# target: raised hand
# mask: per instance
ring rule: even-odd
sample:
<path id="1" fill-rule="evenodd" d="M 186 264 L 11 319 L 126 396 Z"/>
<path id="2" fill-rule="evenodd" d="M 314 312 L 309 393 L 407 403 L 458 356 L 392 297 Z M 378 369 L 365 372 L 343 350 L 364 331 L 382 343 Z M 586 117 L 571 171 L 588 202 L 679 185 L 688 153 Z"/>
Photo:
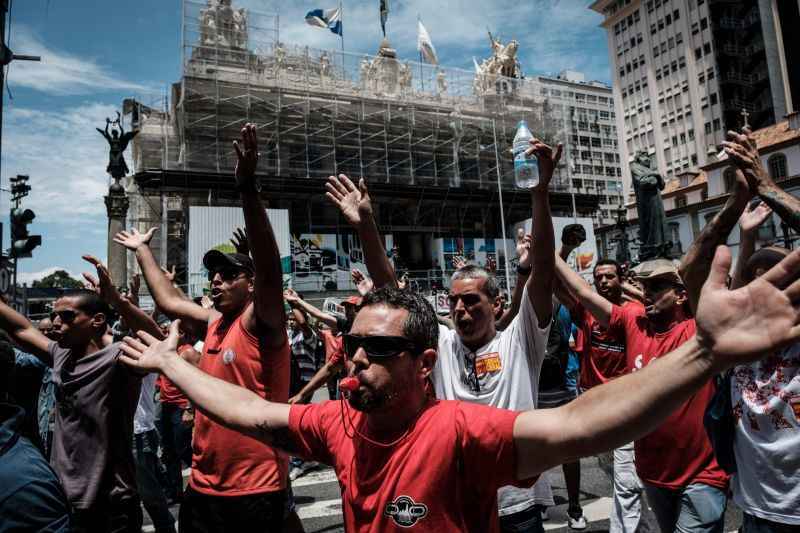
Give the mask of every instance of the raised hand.
<path id="1" fill-rule="evenodd" d="M 340 210 L 347 221 L 353 226 L 357 226 L 372 216 L 372 209 L 371 202 L 366 184 L 363 178 L 359 180 L 358 188 L 344 173 L 337 176 L 329 176 L 326 186 L 327 191 L 326 195 Z"/>
<path id="2" fill-rule="evenodd" d="M 723 150 L 742 173 L 752 191 L 755 192 L 760 182 L 767 176 L 760 159 L 756 141 L 751 132 L 748 128 L 744 128 L 740 134 L 734 131 L 728 131 L 727 136 L 728 140 L 722 142 Z"/>
<path id="3" fill-rule="evenodd" d="M 114 238 L 114 242 L 120 244 L 129 250 L 136 252 L 140 247 L 148 245 L 154 234 L 157 229 L 156 227 L 152 227 L 145 233 L 140 233 L 135 227 L 129 231 L 120 231 Z"/>
<path id="4" fill-rule="evenodd" d="M 724 368 L 754 360 L 800 339 L 800 279 L 800 251 L 793 252 L 762 276 L 745 286 L 735 290 L 727 290 L 726 280 L 731 264 L 730 250 L 725 246 L 719 246 L 716 251 L 709 275 L 701 291 L 696 316 L 698 343 L 713 355 L 715 364 Z"/>
<path id="5" fill-rule="evenodd" d="M 174 283 L 174 280 L 176 276 L 176 267 L 174 264 L 169 270 L 165 267 L 161 267 L 161 269 L 167 279 L 172 283 Z"/>
<path id="6" fill-rule="evenodd" d="M 237 156 L 237 163 L 235 169 L 235 175 L 237 187 L 241 190 L 249 191 L 256 188 L 255 173 L 259 157 L 257 136 L 255 124 L 248 123 L 241 129 L 241 143 L 235 140 L 233 143 Z"/>
<path id="7" fill-rule="evenodd" d="M 300 298 L 298 294 L 292 288 L 288 288 L 284 290 L 283 296 L 287 304 L 294 308 L 298 305 Z"/>
<path id="8" fill-rule="evenodd" d="M 249 255 L 249 244 L 247 238 L 247 233 L 245 229 L 240 228 L 236 228 L 230 241 L 233 246 L 234 246 L 236 253 L 244 254 L 245 255 Z"/>
<path id="9" fill-rule="evenodd" d="M 367 278 L 359 269 L 355 268 L 351 270 L 351 278 L 353 283 L 356 287 L 360 295 L 364 296 L 372 290 L 374 285 L 371 279 Z"/>
<path id="10" fill-rule="evenodd" d="M 127 297 L 128 301 L 134 305 L 138 307 L 139 301 L 139 294 L 141 282 L 141 275 L 138 273 L 132 276 L 129 285 L 129 291 Z"/>
<path id="11" fill-rule="evenodd" d="M 170 325 L 169 335 L 165 340 L 160 341 L 146 332 L 138 332 L 138 339 L 126 336 L 120 347 L 123 352 L 120 356 L 120 361 L 135 369 L 147 372 L 156 372 L 161 371 L 170 359 L 179 357 L 176 350 L 178 344 L 180 320 L 174 320 Z"/>
<path id="12" fill-rule="evenodd" d="M 94 266 L 97 273 L 96 277 L 89 273 L 82 273 L 87 283 L 86 288 L 95 292 L 106 302 L 110 302 L 119 297 L 119 294 L 114 286 L 108 270 L 106 266 L 101 261 L 95 257 L 90 255 L 83 255 L 82 258 Z"/>
<path id="13" fill-rule="evenodd" d="M 454 255 L 452 258 L 452 265 L 455 270 L 459 270 L 467 265 L 467 261 L 466 260 L 463 256 L 459 255 Z"/>
<path id="14" fill-rule="evenodd" d="M 516 252 L 519 266 L 524 269 L 530 268 L 531 264 L 530 250 L 532 242 L 532 234 L 525 234 L 521 227 L 518 231 L 517 236 Z"/>
<path id="15" fill-rule="evenodd" d="M 563 149 L 562 143 L 558 143 L 555 151 L 548 145 L 536 138 L 530 140 L 531 147 L 526 150 L 526 156 L 535 155 L 538 161 L 539 175 L 539 182 L 537 186 L 532 188 L 533 191 L 547 191 L 555 169 L 560 161 Z"/>
<path id="16" fill-rule="evenodd" d="M 752 207 L 752 204 L 748 204 L 745 210 L 739 218 L 739 225 L 742 233 L 750 233 L 756 230 L 769 218 L 772 213 L 772 208 L 760 201 L 756 207 Z"/>

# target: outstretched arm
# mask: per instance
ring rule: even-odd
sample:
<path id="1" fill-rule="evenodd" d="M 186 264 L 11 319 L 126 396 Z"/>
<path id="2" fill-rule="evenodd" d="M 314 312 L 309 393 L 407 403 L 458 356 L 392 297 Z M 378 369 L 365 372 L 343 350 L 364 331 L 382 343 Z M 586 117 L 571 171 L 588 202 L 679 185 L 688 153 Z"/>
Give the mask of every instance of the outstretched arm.
<path id="1" fill-rule="evenodd" d="M 287 401 L 291 404 L 308 402 L 313 396 L 314 392 L 327 383 L 330 378 L 338 373 L 344 366 L 343 362 L 336 363 L 329 361 L 322 366 L 315 374 L 309 382 L 294 396 Z"/>
<path id="2" fill-rule="evenodd" d="M 362 177 L 357 188 L 344 173 L 337 176 L 330 176 L 326 185 L 326 195 L 340 210 L 347 221 L 358 233 L 364 253 L 365 261 L 369 275 L 377 288 L 387 285 L 397 286 L 396 273 L 389 260 L 375 220 L 366 183 Z"/>
<path id="3" fill-rule="evenodd" d="M 751 188 L 775 213 L 795 231 L 800 232 L 800 199 L 781 189 L 770 177 L 761 162 L 756 142 L 749 129 L 744 129 L 742 135 L 737 135 L 729 142 L 724 142 L 725 152 L 736 165 L 741 169 Z"/>
<path id="4" fill-rule="evenodd" d="M 177 292 L 156 261 L 149 247 L 149 243 L 156 229 L 152 227 L 148 232 L 141 234 L 135 229 L 120 232 L 114 237 L 114 241 L 124 246 L 135 253 L 147 286 L 157 306 L 168 316 L 175 318 L 202 321 L 207 323 L 217 318 L 220 314 L 214 310 L 206 309 L 185 298 Z"/>
<path id="5" fill-rule="evenodd" d="M 516 282 L 509 307 L 496 323 L 496 329 L 501 331 L 507 328 L 519 312 L 525 287 L 530 275 L 518 272 Z M 531 269 L 530 251 L 532 236 L 524 234 L 524 230 L 520 229 L 517 236 L 517 245 L 516 249 L 519 267 L 522 272 Z M 448 326 L 452 330 L 452 326 Z"/>
<path id="6" fill-rule="evenodd" d="M 740 240 L 737 259 L 731 284 L 731 289 L 739 288 L 746 284 L 744 277 L 747 263 L 755 251 L 758 228 L 772 215 L 772 209 L 761 201 L 755 208 L 749 203 L 739 220 L 740 232 Z"/>
<path id="7" fill-rule="evenodd" d="M 536 154 L 539 170 L 539 184 L 530 190 L 532 205 L 532 258 L 531 263 L 532 271 L 527 282 L 527 292 L 539 322 L 538 327 L 545 328 L 551 321 L 552 309 L 553 281 L 555 272 L 554 263 L 555 246 L 554 241 L 554 232 L 549 202 L 549 184 L 560 159 L 563 148 L 559 143 L 554 153 L 551 147 L 536 139 L 532 139 L 527 154 Z"/>
<path id="8" fill-rule="evenodd" d="M 729 235 L 748 203 L 752 196 L 747 182 L 741 170 L 737 169 L 734 187 L 723 208 L 703 229 L 698 237 L 694 240 L 682 261 L 679 270 L 687 292 L 692 310 L 696 310 L 701 289 L 709 271 L 714 251 L 718 246 L 726 243 Z M 728 139 L 746 138 L 733 132 L 728 132 Z M 725 142 L 727 152 L 730 143 Z"/>
<path id="9" fill-rule="evenodd" d="M 578 274 L 570 268 L 568 264 L 559 256 L 555 256 L 556 272 L 559 281 L 562 285 L 565 293 L 570 295 L 575 299 L 605 327 L 609 325 L 613 308 L 612 303 L 598 293 Z"/>
<path id="10" fill-rule="evenodd" d="M 255 296 L 252 308 L 248 307 L 243 318 L 245 328 L 252 333 L 259 330 L 259 325 L 266 329 L 267 341 L 273 344 L 283 344 L 285 337 L 286 316 L 284 312 L 283 289 L 283 277 L 279 249 L 257 187 L 255 173 L 259 156 L 255 124 L 246 124 L 241 131 L 241 145 L 234 141 L 238 160 L 235 171 L 237 189 L 239 190 L 244 214 L 247 239 L 255 269 Z"/>
<path id="11" fill-rule="evenodd" d="M 557 465 L 614 448 L 649 433 L 717 373 L 732 366 L 749 362 L 797 341 L 800 336 L 800 304 L 797 299 L 800 294 L 800 252 L 794 252 L 763 276 L 741 289 L 729 291 L 725 284 L 731 261 L 730 252 L 722 245 L 717 251 L 707 280 L 703 288 L 696 316 L 698 335 L 666 356 L 659 358 L 642 369 L 592 389 L 567 405 L 556 409 L 528 411 L 518 416 L 514 428 L 518 479 L 526 479 Z M 624 402 L 626 409 L 618 409 Z"/>
<path id="12" fill-rule="evenodd" d="M 300 298 L 298 294 L 292 289 L 287 289 L 284 293 L 284 300 L 294 309 L 298 309 L 310 316 L 336 330 L 337 321 L 335 316 L 324 312 L 313 305 Z"/>
<path id="13" fill-rule="evenodd" d="M 121 361 L 136 369 L 164 374 L 180 389 L 186 394 L 192 404 L 215 422 L 267 443 L 280 446 L 281 442 L 276 442 L 275 436 L 288 427 L 289 405 L 266 401 L 250 390 L 232 384 L 207 374 L 179 356 L 176 351 L 179 333 L 179 321 L 175 321 L 171 324 L 169 337 L 165 341 L 160 341 L 145 333 L 139 335 L 139 339 L 126 337 L 122 349 Z"/>
<path id="14" fill-rule="evenodd" d="M 122 297 L 114 285 L 107 268 L 96 258 L 90 255 L 83 255 L 83 259 L 96 268 L 97 278 L 88 273 L 82 274 L 90 286 L 103 300 L 119 313 L 124 322 L 131 331 L 144 331 L 157 338 L 163 338 L 161 330 L 153 318 L 133 303 L 131 299 Z"/>
<path id="15" fill-rule="evenodd" d="M 6 304 L 5 300 L 0 296 L 0 329 L 6 331 L 14 343 L 22 350 L 36 356 L 48 365 L 52 365 L 52 359 L 48 350 L 49 346 L 52 341 L 43 334 L 25 317 Z"/>

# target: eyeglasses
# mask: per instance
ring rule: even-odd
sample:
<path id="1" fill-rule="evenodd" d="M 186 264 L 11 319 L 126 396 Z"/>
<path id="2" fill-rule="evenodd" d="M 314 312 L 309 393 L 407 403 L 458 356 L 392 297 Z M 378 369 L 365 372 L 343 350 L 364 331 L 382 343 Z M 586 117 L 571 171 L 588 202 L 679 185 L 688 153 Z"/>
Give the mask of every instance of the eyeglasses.
<path id="1" fill-rule="evenodd" d="M 208 272 L 208 281 L 212 281 L 218 273 L 219 274 L 223 282 L 227 282 L 232 281 L 239 277 L 240 275 L 246 273 L 239 269 L 229 267 Z"/>
<path id="2" fill-rule="evenodd" d="M 77 315 L 77 312 L 72 310 L 64 310 L 60 311 L 55 311 L 51 312 L 50 317 L 51 321 L 55 321 L 58 316 L 62 323 L 69 323 L 73 322 Z"/>
<path id="3" fill-rule="evenodd" d="M 359 348 L 363 349 L 369 357 L 386 358 L 398 355 L 404 351 L 415 353 L 422 351 L 418 345 L 413 341 L 404 337 L 396 336 L 362 336 L 347 334 L 343 336 L 343 345 L 346 355 L 352 360 Z"/>

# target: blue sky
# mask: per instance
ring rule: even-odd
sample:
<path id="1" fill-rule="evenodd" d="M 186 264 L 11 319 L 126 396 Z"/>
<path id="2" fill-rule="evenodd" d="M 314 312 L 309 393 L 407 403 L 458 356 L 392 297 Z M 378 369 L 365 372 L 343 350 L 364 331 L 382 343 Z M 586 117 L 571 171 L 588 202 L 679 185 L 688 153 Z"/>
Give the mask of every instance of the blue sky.
<path id="1" fill-rule="evenodd" d="M 30 229 L 43 237 L 43 245 L 34 251 L 33 258 L 20 261 L 21 280 L 27 281 L 60 267 L 76 275 L 87 269 L 79 256 L 87 252 L 106 259 L 106 220 L 102 197 L 107 189 L 107 143 L 93 128 L 104 125 L 106 116 L 113 116 L 125 97 L 134 96 L 146 102 L 164 94 L 169 84 L 180 79 L 181 0 L 140 0 L 128 2 L 88 0 L 17 0 L 11 5 L 10 46 L 17 54 L 41 54 L 42 63 L 14 61 L 9 68 L 8 83 L 11 95 L 4 93 L 2 164 L 2 188 L 8 188 L 8 177 L 28 173 L 33 191 L 24 203 L 38 214 Z M 391 0 L 387 35 L 402 58 L 416 58 L 416 20 L 419 13 L 431 36 L 443 65 L 472 69 L 472 57 L 482 58 L 488 54 L 487 28 L 505 41 L 515 37 L 520 43 L 520 58 L 526 75 L 554 74 L 563 69 L 583 70 L 589 78 L 608 82 L 610 75 L 605 32 L 600 26 L 601 16 L 589 10 L 586 0 L 445 0 Z M 336 0 L 327 3 L 314 0 L 233 0 L 234 6 L 280 14 L 282 41 L 320 47 L 339 47 L 338 37 L 326 31 L 307 26 L 303 19 L 308 9 L 336 7 Z M 347 51 L 374 53 L 381 38 L 377 0 L 344 0 L 343 24 Z M 3 191 L 0 202 L 6 227 L 9 195 Z M 8 229 L 4 230 L 3 246 L 8 247 Z"/>

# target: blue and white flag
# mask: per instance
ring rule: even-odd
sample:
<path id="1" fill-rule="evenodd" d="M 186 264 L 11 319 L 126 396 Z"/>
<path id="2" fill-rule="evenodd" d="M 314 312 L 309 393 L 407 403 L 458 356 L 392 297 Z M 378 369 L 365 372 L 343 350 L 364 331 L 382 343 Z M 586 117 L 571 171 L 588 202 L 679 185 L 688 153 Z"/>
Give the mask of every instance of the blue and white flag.
<path id="1" fill-rule="evenodd" d="M 341 14 L 340 8 L 335 8 L 326 10 L 318 9 L 309 11 L 305 17 L 306 22 L 312 26 L 329 29 L 332 32 L 340 36 L 343 36 Z"/>

